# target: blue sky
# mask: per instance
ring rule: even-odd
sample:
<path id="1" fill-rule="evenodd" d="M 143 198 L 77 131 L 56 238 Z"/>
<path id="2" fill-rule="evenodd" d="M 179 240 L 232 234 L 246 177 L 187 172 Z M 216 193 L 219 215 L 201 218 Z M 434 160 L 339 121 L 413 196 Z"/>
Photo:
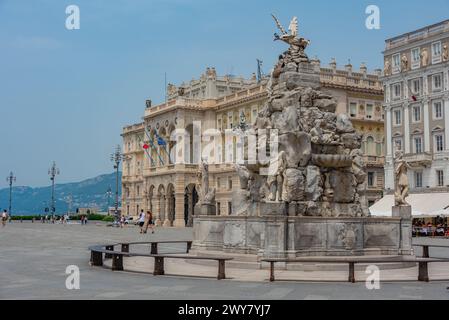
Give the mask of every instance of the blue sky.
<path id="1" fill-rule="evenodd" d="M 285 44 L 271 41 L 276 30 L 269 13 L 275 13 L 286 26 L 293 15 L 298 17 L 301 34 L 313 41 L 307 52 L 310 57 L 318 56 L 325 65 L 334 56 L 341 67 L 350 59 L 355 68 L 365 61 L 370 70 L 382 67 L 382 51 L 387 38 L 447 19 L 449 10 L 449 0 L 415 1 L 309 0 L 275 1 L 253 0 L 76 0 L 0 0 L 0 187 L 6 186 L 6 177 L 11 169 L 16 175 L 18 185 L 40 186 L 49 184 L 47 169 L 54 159 L 61 170 L 60 182 L 76 181 L 112 171 L 109 155 L 116 144 L 121 142 L 121 127 L 139 121 L 143 113 L 146 98 L 151 98 L 155 103 L 162 102 L 164 94 L 164 71 L 169 81 L 176 84 L 198 76 L 208 66 L 214 66 L 220 74 L 231 73 L 249 77 L 256 69 L 256 57 L 264 61 L 263 71 L 268 72 L 279 53 L 285 50 Z M 381 12 L 381 30 L 369 30 L 365 28 L 365 8 L 370 4 L 379 5 Z M 81 30 L 67 30 L 65 8 L 72 4 L 80 6 Z"/>

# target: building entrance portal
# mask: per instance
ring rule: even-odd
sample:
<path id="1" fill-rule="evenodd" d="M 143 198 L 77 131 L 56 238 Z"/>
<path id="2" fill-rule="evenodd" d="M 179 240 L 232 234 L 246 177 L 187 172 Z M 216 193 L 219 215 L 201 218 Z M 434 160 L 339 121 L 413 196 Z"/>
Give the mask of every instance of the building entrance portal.
<path id="1" fill-rule="evenodd" d="M 194 184 L 189 184 L 185 189 L 185 193 L 184 198 L 185 196 L 184 215 L 185 223 L 186 227 L 191 227 L 193 226 L 193 222 L 194 208 L 196 204 L 198 201 L 198 195 Z"/>

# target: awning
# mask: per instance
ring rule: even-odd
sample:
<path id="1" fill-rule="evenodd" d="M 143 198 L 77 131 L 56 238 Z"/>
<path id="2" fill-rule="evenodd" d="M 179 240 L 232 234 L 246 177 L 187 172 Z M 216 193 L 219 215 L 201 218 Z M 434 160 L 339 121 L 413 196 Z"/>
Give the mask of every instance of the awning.
<path id="1" fill-rule="evenodd" d="M 423 193 L 419 194 L 410 194 L 405 200 L 411 205 L 412 211 L 412 216 L 432 216 L 436 217 L 437 215 L 441 216 L 445 215 L 449 216 L 449 193 Z M 372 205 L 369 209 L 372 216 L 392 216 L 392 207 L 394 204 L 394 195 L 387 195 Z"/>

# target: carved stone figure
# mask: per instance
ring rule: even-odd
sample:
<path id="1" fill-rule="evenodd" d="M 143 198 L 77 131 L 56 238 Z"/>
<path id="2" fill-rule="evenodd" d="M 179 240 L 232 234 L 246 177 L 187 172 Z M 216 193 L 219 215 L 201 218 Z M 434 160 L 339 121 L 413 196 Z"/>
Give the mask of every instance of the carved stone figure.
<path id="1" fill-rule="evenodd" d="M 284 151 L 280 151 L 276 159 L 275 157 L 270 164 L 270 167 L 274 170 L 274 174 L 267 177 L 267 182 L 270 187 L 270 191 L 269 198 L 270 201 L 281 201 L 282 198 L 284 179 L 283 173 L 286 168 L 286 155 Z"/>
<path id="2" fill-rule="evenodd" d="M 235 164 L 235 168 L 238 176 L 239 176 L 240 186 L 240 188 L 245 190 L 249 189 L 249 180 L 251 175 L 247 167 L 237 164 Z"/>
<path id="3" fill-rule="evenodd" d="M 409 184 L 407 174 L 407 172 L 410 167 L 408 163 L 403 159 L 403 153 L 399 150 L 395 150 L 395 157 L 394 161 L 395 167 L 395 192 L 394 196 L 395 200 L 395 205 L 398 206 L 409 205 L 405 199 L 408 195 L 409 188 Z"/>
<path id="4" fill-rule="evenodd" d="M 198 173 L 198 185 L 197 187 L 200 199 L 199 199 L 202 204 L 215 204 L 215 188 L 210 188 L 209 185 L 209 167 L 207 162 L 203 159 L 202 158 L 200 166 L 200 170 Z"/>
<path id="5" fill-rule="evenodd" d="M 168 95 L 172 95 L 176 94 L 177 90 L 177 87 L 174 85 L 170 83 L 167 86 L 167 93 Z"/>
<path id="6" fill-rule="evenodd" d="M 309 61 L 308 58 L 304 52 L 306 48 L 310 43 L 310 41 L 304 38 L 298 38 L 298 25 L 297 18 L 294 16 L 290 23 L 289 28 L 290 33 L 287 33 L 280 23 L 278 19 L 273 15 L 272 16 L 275 21 L 278 28 L 281 33 L 280 35 L 276 33 L 274 35 L 274 39 L 283 41 L 290 45 L 289 52 L 291 57 L 294 62 Z"/>
<path id="7" fill-rule="evenodd" d="M 404 72 L 408 70 L 408 60 L 406 55 L 404 53 L 401 58 L 401 72 Z"/>
<path id="8" fill-rule="evenodd" d="M 443 61 L 448 61 L 449 59 L 449 53 L 448 44 L 445 44 L 443 47 L 443 51 L 442 55 L 443 57 Z"/>
<path id="9" fill-rule="evenodd" d="M 384 65 L 384 75 L 386 76 L 391 75 L 391 64 L 389 59 L 386 59 Z"/>

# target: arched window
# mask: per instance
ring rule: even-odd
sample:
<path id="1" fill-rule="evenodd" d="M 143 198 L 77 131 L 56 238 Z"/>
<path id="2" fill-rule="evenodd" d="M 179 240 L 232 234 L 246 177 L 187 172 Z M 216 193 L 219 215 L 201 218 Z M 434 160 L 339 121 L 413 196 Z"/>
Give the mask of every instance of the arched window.
<path id="1" fill-rule="evenodd" d="M 365 150 L 367 155 L 371 155 L 372 156 L 376 155 L 376 146 L 374 140 L 374 138 L 370 136 L 366 140 L 366 150 Z"/>

